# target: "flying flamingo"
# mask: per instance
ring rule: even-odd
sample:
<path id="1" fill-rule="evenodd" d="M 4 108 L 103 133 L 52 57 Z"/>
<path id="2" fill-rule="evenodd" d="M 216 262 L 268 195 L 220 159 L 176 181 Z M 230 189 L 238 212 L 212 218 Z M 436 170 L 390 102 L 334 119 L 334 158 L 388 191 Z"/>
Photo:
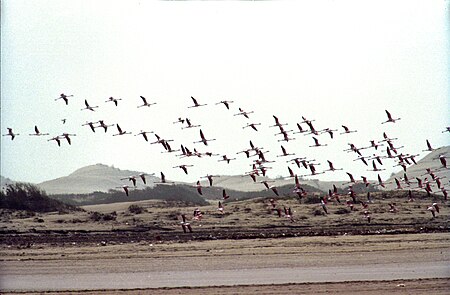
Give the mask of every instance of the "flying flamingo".
<path id="1" fill-rule="evenodd" d="M 192 96 L 191 97 L 191 98 L 194 104 L 193 106 L 189 106 L 188 108 L 200 107 L 201 106 L 205 106 L 208 104 L 199 104 L 196 99 Z"/>
<path id="2" fill-rule="evenodd" d="M 207 146 L 208 145 L 207 142 L 209 141 L 213 141 L 217 139 L 206 139 L 201 129 L 200 130 L 200 134 L 201 140 L 199 141 L 193 142 L 196 143 L 202 143 Z"/>
<path id="3" fill-rule="evenodd" d="M 33 134 L 28 134 L 31 136 L 45 136 L 50 134 L 48 133 L 41 133 L 37 126 L 35 124 L 35 128 L 34 126 L 35 133 Z"/>
<path id="4" fill-rule="evenodd" d="M 197 191 L 201 196 L 202 194 L 202 187 L 200 181 L 198 180 L 195 187 L 196 187 Z"/>
<path id="5" fill-rule="evenodd" d="M 450 134 L 450 127 L 445 127 L 447 128 L 440 133 L 444 133 L 449 132 Z"/>
<path id="6" fill-rule="evenodd" d="M 292 155 L 296 155 L 292 153 L 288 153 L 285 148 L 281 145 L 282 154 L 281 155 L 277 155 L 277 157 L 283 157 Z"/>
<path id="7" fill-rule="evenodd" d="M 446 159 L 444 155 L 440 155 L 439 158 L 439 159 L 441 163 L 443 168 L 447 169 L 447 163 Z"/>
<path id="8" fill-rule="evenodd" d="M 203 176 L 200 178 L 204 178 L 208 179 L 209 185 L 210 186 L 214 185 L 213 184 L 213 177 L 221 177 L 218 175 L 211 175 L 207 174 L 209 175 Z"/>
<path id="9" fill-rule="evenodd" d="M 428 139 L 426 141 L 427 145 L 427 149 L 425 150 L 422 151 L 427 151 L 431 152 L 435 150 L 436 149 L 433 149 Z"/>
<path id="10" fill-rule="evenodd" d="M 346 173 L 349 177 L 350 178 L 350 182 L 349 182 L 345 184 L 352 183 L 356 183 L 355 179 L 354 179 L 353 175 L 347 172 Z"/>
<path id="11" fill-rule="evenodd" d="M 241 108 L 239 108 L 239 113 L 233 115 L 235 116 L 242 115 L 246 118 L 249 119 L 249 116 L 248 115 L 255 112 L 252 111 L 248 112 L 245 111 Z"/>
<path id="12" fill-rule="evenodd" d="M 148 103 L 145 97 L 141 96 L 140 95 L 141 100 L 142 98 L 143 104 L 138 106 L 137 108 L 146 107 L 150 107 L 151 105 L 155 105 L 156 103 L 157 102 L 149 103 Z"/>
<path id="13" fill-rule="evenodd" d="M 372 160 L 372 164 L 373 168 L 372 170 L 368 170 L 368 171 L 372 171 L 376 172 L 385 170 L 386 169 L 381 169 L 376 166 L 375 160 Z"/>
<path id="14" fill-rule="evenodd" d="M 117 98 L 109 97 L 108 100 L 104 101 L 107 102 L 112 102 L 116 105 L 114 106 L 118 106 L 118 101 L 123 99 L 120 98 L 116 99 Z"/>
<path id="15" fill-rule="evenodd" d="M 172 123 L 175 124 L 179 123 L 184 124 L 185 121 L 186 120 L 180 117 L 177 119 L 178 120 Z"/>
<path id="16" fill-rule="evenodd" d="M 97 123 L 101 124 L 100 125 L 99 127 L 102 127 L 104 129 L 105 133 L 107 132 L 107 128 L 115 125 L 113 124 L 109 125 L 105 124 L 103 120 L 99 120 Z"/>
<path id="17" fill-rule="evenodd" d="M 147 134 L 151 133 L 155 133 L 153 131 L 147 132 L 149 131 L 143 131 L 141 130 L 140 132 L 134 135 L 135 136 L 137 136 L 142 135 L 144 139 L 144 140 L 148 142 L 148 139 Z"/>
<path id="18" fill-rule="evenodd" d="M 64 134 L 60 135 L 61 138 L 65 138 L 69 144 L 70 145 L 71 145 L 71 141 L 70 136 L 76 136 L 76 134 L 62 133 Z"/>
<path id="19" fill-rule="evenodd" d="M 433 203 L 432 205 L 427 208 L 427 210 L 431 212 L 434 219 L 436 216 L 436 212 L 439 213 L 439 207 L 437 203 Z"/>
<path id="20" fill-rule="evenodd" d="M 160 172 L 161 180 L 160 182 L 153 182 L 156 183 L 161 184 L 172 183 L 172 184 L 175 182 L 169 182 L 167 181 L 164 173 L 162 172 Z"/>
<path id="21" fill-rule="evenodd" d="M 222 192 L 222 196 L 223 200 L 225 200 L 229 198 L 230 196 L 226 193 L 225 189 L 224 188 Z"/>
<path id="22" fill-rule="evenodd" d="M 84 124 L 81 125 L 84 126 L 89 126 L 93 133 L 94 132 L 95 134 L 95 128 L 97 128 L 93 125 L 96 123 L 92 122 L 87 122 Z"/>
<path id="23" fill-rule="evenodd" d="M 327 146 L 327 144 L 320 144 L 317 138 L 315 137 L 313 137 L 315 144 L 311 146 L 308 147 L 314 147 Z"/>
<path id="24" fill-rule="evenodd" d="M 402 119 L 400 118 L 393 119 L 392 116 L 388 110 L 385 110 L 386 114 L 388 118 L 388 120 L 381 123 L 382 124 L 384 124 L 390 122 L 395 123 L 396 121 Z"/>
<path id="25" fill-rule="evenodd" d="M 120 188 L 123 189 L 127 197 L 128 195 L 129 197 L 129 187 L 128 185 L 124 185 L 120 187 L 116 187 L 116 188 Z"/>
<path id="26" fill-rule="evenodd" d="M 328 160 L 327 161 L 329 165 L 329 169 L 324 171 L 331 171 L 333 172 L 337 170 L 343 170 L 343 168 L 335 168 L 332 162 Z"/>
<path id="27" fill-rule="evenodd" d="M 305 130 L 304 130 L 300 124 L 301 123 L 298 123 L 296 124 L 298 129 L 300 130 L 296 132 L 293 133 L 295 134 L 308 132 Z"/>
<path id="28" fill-rule="evenodd" d="M 344 132 L 339 134 L 345 134 L 354 133 L 358 131 L 356 130 L 350 130 L 347 126 L 343 125 L 340 125 L 344 128 Z"/>
<path id="29" fill-rule="evenodd" d="M 183 165 L 185 164 L 176 166 L 172 167 L 174 168 L 179 168 L 183 170 L 185 174 L 189 174 L 188 173 L 187 167 L 191 167 L 194 165 Z"/>
<path id="30" fill-rule="evenodd" d="M 220 161 L 218 162 L 222 161 L 226 161 L 227 163 L 228 164 L 229 164 L 231 160 L 236 160 L 236 158 L 228 158 L 227 155 L 222 155 L 221 157 L 223 158 L 217 161 Z"/>
<path id="31" fill-rule="evenodd" d="M 229 104 L 233 103 L 235 101 L 228 101 L 224 100 L 226 101 L 221 101 L 215 104 L 217 105 L 222 104 L 229 110 Z"/>
<path id="32" fill-rule="evenodd" d="M 50 139 L 48 139 L 48 141 L 52 141 L 53 140 L 57 142 L 58 146 L 61 146 L 61 137 L 59 136 L 55 136 L 57 137 L 54 137 Z"/>
<path id="33" fill-rule="evenodd" d="M 270 189 L 269 182 L 273 182 L 275 181 L 263 180 L 259 182 L 262 183 L 266 188 L 268 191 Z"/>
<path id="34" fill-rule="evenodd" d="M 15 140 L 14 139 L 17 135 L 21 135 L 19 134 L 15 134 L 12 129 L 13 128 L 7 128 L 8 132 L 8 133 L 1 136 L 11 136 L 11 140 Z"/>
<path id="35" fill-rule="evenodd" d="M 131 134 L 131 132 L 129 132 L 123 131 L 119 125 L 120 124 L 116 124 L 118 131 L 118 133 L 117 134 L 113 134 L 113 136 L 117 136 L 122 135 Z"/>
<path id="36" fill-rule="evenodd" d="M 334 137 L 334 132 L 338 130 L 329 129 L 331 128 L 327 128 L 323 130 L 322 129 L 322 133 L 326 133 L 325 132 L 329 134 L 332 140 Z"/>
<path id="37" fill-rule="evenodd" d="M 269 187 L 274 193 L 275 195 L 279 196 L 279 194 L 276 186 L 273 185 Z"/>
<path id="38" fill-rule="evenodd" d="M 137 183 L 136 176 L 127 176 L 129 177 L 121 178 L 121 180 L 128 180 L 132 182 L 134 187 L 136 187 L 136 181 Z"/>
<path id="39" fill-rule="evenodd" d="M 396 183 L 397 188 L 396 186 L 396 189 L 400 190 L 403 189 L 400 182 L 397 178 L 394 179 Z"/>
<path id="40" fill-rule="evenodd" d="M 86 110 L 95 111 L 94 109 L 99 107 L 97 106 L 90 106 L 86 99 L 85 98 L 84 104 L 85 102 L 85 108 L 81 109 L 82 110 Z"/>
<path id="41" fill-rule="evenodd" d="M 62 94 L 61 92 L 60 97 L 56 98 L 55 101 L 61 99 L 63 99 L 64 100 L 66 105 L 68 105 L 68 97 L 73 97 L 73 95 L 65 95 L 63 92 Z"/>
<path id="42" fill-rule="evenodd" d="M 286 123 L 280 123 L 280 122 L 277 116 L 273 115 L 273 117 L 275 121 L 275 125 L 269 126 L 270 127 L 281 127 L 285 125 L 289 125 Z"/>
<path id="43" fill-rule="evenodd" d="M 258 125 L 261 125 L 261 123 L 252 123 L 250 124 L 245 125 L 247 126 L 241 127 L 244 129 L 250 127 L 254 130 L 257 131 L 259 130 L 255 127 Z"/>
<path id="44" fill-rule="evenodd" d="M 190 119 L 186 118 L 185 121 L 187 125 L 187 127 L 182 127 L 182 129 L 193 128 L 202 126 L 200 125 L 195 125 L 191 124 Z"/>

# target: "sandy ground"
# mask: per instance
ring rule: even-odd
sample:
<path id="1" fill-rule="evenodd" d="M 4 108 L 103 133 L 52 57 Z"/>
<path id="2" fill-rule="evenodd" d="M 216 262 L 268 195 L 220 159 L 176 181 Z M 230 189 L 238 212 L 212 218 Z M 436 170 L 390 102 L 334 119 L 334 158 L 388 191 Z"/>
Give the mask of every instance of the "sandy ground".
<path id="1" fill-rule="evenodd" d="M 231 240 L 150 243 L 145 242 L 105 245 L 87 245 L 41 246 L 22 249 L 5 245 L 1 252 L 1 283 L 3 291 L 61 291 L 66 294 L 70 290 L 97 290 L 87 294 L 98 294 L 102 289 L 104 294 L 248 294 L 254 293 L 277 294 L 284 292 L 317 294 L 329 292 L 340 294 L 352 293 L 375 294 L 382 289 L 389 293 L 408 294 L 434 294 L 448 294 L 450 273 L 450 234 L 445 233 L 419 234 L 364 236 L 309 237 L 275 239 Z M 173 288 L 173 287 L 191 286 L 187 288 Z M 417 280 L 425 278 L 435 279 Z"/>

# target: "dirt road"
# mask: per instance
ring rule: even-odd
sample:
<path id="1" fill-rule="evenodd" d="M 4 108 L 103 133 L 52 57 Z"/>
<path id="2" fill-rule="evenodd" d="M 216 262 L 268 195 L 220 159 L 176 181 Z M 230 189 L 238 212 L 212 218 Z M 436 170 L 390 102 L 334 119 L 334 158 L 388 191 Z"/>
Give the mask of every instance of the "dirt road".
<path id="1" fill-rule="evenodd" d="M 62 246 L 42 245 L 36 248 L 16 249 L 11 247 L 2 249 L 2 259 L 0 263 L 1 289 L 5 291 L 29 291 L 107 290 L 117 292 L 135 289 L 189 287 L 182 289 L 185 295 L 187 290 L 198 291 L 213 286 L 230 286 L 208 289 L 214 293 L 220 290 L 236 290 L 231 286 L 242 285 L 261 286 L 260 290 L 269 290 L 267 294 L 275 294 L 271 285 L 276 284 L 276 289 L 284 290 L 293 284 L 321 282 L 342 282 L 338 284 L 350 285 L 358 281 L 406 280 L 434 278 L 445 278 L 437 281 L 441 287 L 433 289 L 438 295 L 441 290 L 448 290 L 450 274 L 450 234 L 412 234 L 410 235 L 374 236 L 304 237 L 299 238 L 277 239 L 234 240 L 152 244 L 145 242 L 122 244 L 78 246 L 80 245 Z M 414 285 L 418 291 L 423 287 L 421 281 L 410 281 L 410 285 Z M 388 284 L 397 291 L 397 284 Z"/>

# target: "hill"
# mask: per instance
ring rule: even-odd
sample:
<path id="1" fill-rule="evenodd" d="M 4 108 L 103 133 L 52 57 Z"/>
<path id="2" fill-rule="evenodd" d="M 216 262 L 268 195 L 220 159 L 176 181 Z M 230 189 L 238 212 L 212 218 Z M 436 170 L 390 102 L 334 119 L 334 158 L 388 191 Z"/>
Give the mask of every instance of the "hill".
<path id="1" fill-rule="evenodd" d="M 101 192 L 107 192 L 111 189 L 127 184 L 132 185 L 130 181 L 120 179 L 134 175 L 138 175 L 143 172 L 123 170 L 102 164 L 96 164 L 80 168 L 69 175 L 52 180 L 47 181 L 37 184 L 40 188 L 45 190 L 49 195 L 58 194 L 88 194 L 96 191 Z M 146 176 L 147 185 L 143 184 L 141 179 L 138 176 L 137 183 L 137 189 L 143 189 L 148 186 L 152 187 L 158 178 L 151 176 Z"/>

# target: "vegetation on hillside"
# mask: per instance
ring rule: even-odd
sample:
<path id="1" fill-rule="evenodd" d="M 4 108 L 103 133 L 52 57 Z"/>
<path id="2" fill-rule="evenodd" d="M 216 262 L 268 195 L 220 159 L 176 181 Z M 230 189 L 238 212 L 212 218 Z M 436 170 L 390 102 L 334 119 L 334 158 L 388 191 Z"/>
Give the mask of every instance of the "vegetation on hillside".
<path id="1" fill-rule="evenodd" d="M 122 190 L 111 190 L 107 193 L 103 192 L 96 192 L 89 194 L 74 194 L 52 195 L 53 198 L 75 205 L 89 205 L 136 201 L 147 200 L 156 200 L 177 201 L 183 203 L 187 206 L 193 205 L 198 206 L 207 205 L 208 203 L 195 191 L 190 189 L 191 187 L 184 185 L 157 185 L 153 188 L 148 187 L 145 189 L 141 190 L 129 188 L 129 193 L 128 197 Z"/>
<path id="2" fill-rule="evenodd" d="M 0 192 L 0 209 L 23 210 L 37 212 L 50 212 L 54 211 L 65 212 L 76 210 L 80 210 L 74 206 L 66 204 L 60 201 L 48 197 L 45 191 L 41 190 L 36 186 L 32 184 L 19 182 L 6 184 Z"/>

